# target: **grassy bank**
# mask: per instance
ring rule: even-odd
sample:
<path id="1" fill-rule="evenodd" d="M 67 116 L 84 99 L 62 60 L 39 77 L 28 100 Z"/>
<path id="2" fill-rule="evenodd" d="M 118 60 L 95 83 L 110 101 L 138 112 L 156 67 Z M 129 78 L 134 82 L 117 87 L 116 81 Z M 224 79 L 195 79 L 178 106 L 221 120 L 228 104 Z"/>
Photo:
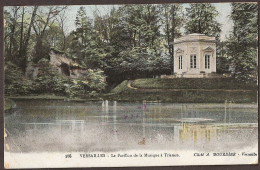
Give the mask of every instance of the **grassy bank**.
<path id="1" fill-rule="evenodd" d="M 40 95 L 36 95 L 20 96 L 10 96 L 7 98 L 12 99 L 47 99 L 58 100 L 62 100 L 67 98 L 63 96 L 49 95 L 42 94 Z"/>
<path id="2" fill-rule="evenodd" d="M 111 93 L 117 94 L 124 93 L 128 93 L 135 92 L 133 90 L 127 87 L 127 82 L 129 81 L 126 80 L 124 81 L 113 89 L 112 88 Z"/>
<path id="3" fill-rule="evenodd" d="M 46 100 L 59 100 L 72 101 L 76 101 L 80 102 L 89 101 L 102 100 L 102 99 L 99 95 L 98 97 L 86 98 L 69 98 L 65 96 L 58 96 L 50 94 L 42 94 L 38 95 L 34 94 L 36 95 L 20 96 L 11 96 L 7 97 L 8 99 L 17 100 L 33 100 L 37 99 Z"/>
<path id="4" fill-rule="evenodd" d="M 221 103 L 226 101 L 224 100 L 231 101 L 237 103 L 257 103 L 257 86 L 252 84 L 237 84 L 237 82 L 233 80 L 228 80 L 226 83 L 223 78 L 222 80 L 214 79 L 206 80 L 206 82 L 202 82 L 205 80 L 199 79 L 139 79 L 133 82 L 132 86 L 136 88 L 129 88 L 128 81 L 123 81 L 122 83 L 112 90 L 110 94 L 106 95 L 106 98 L 110 100 L 127 101 L 140 101 L 144 100 L 151 101 L 172 102 L 187 103 Z M 202 89 L 208 89 L 206 90 L 200 90 Z"/>
<path id="5" fill-rule="evenodd" d="M 224 78 L 220 79 L 195 79 L 189 78 L 167 79 L 163 79 L 158 78 L 154 79 L 138 79 L 134 81 L 124 81 L 112 90 L 109 94 L 105 94 L 93 97 L 77 98 L 69 98 L 65 96 L 58 96 L 49 94 L 39 95 L 17 96 L 10 96 L 6 98 L 14 100 L 33 100 L 35 99 L 52 100 L 76 101 L 79 102 L 92 101 L 96 101 L 104 99 L 110 100 L 125 101 L 142 101 L 144 100 L 157 102 L 158 101 L 165 102 L 188 103 L 222 103 L 226 101 L 231 101 L 237 103 L 257 103 L 257 85 L 238 82 L 233 79 Z M 5 108 L 10 108 L 10 103 L 6 102 Z"/>
<path id="6" fill-rule="evenodd" d="M 139 79 L 135 80 L 132 84 L 132 86 L 137 88 L 154 89 L 257 89 L 257 85 L 253 83 L 243 83 L 239 82 L 233 78 L 182 78 L 168 79 L 154 78 L 156 79 L 151 78 L 149 79 Z"/>
<path id="7" fill-rule="evenodd" d="M 6 98 L 4 100 L 4 110 L 6 111 L 11 109 L 14 108 L 15 104 L 15 102 L 13 100 Z"/>

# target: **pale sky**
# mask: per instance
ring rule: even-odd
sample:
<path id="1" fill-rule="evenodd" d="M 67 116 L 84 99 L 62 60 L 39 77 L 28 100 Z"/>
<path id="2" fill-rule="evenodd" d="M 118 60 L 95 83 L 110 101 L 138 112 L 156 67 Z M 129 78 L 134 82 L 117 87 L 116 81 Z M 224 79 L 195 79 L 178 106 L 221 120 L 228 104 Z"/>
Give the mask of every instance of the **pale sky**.
<path id="1" fill-rule="evenodd" d="M 213 3 L 216 7 L 216 8 L 219 12 L 219 17 L 218 15 L 217 20 L 220 24 L 221 22 L 221 30 L 222 30 L 220 39 L 223 40 L 225 40 L 232 28 L 232 22 L 229 17 L 229 16 L 231 12 L 231 8 L 230 3 Z M 105 14 L 110 11 L 110 10 L 113 6 L 117 7 L 119 5 L 84 5 L 85 8 L 88 16 L 92 18 L 93 16 L 93 10 L 94 12 L 97 8 L 99 10 L 101 14 Z M 68 6 L 68 24 L 68 31 L 71 31 L 75 29 L 75 26 L 74 22 L 76 17 L 77 10 L 83 5 L 77 6 L 79 5 Z M 188 8 L 188 4 L 183 4 L 184 8 L 183 6 L 184 11 L 187 6 Z"/>
<path id="2" fill-rule="evenodd" d="M 216 8 L 219 12 L 219 16 L 217 18 L 218 22 L 222 24 L 221 26 L 221 30 L 222 30 L 220 39 L 223 40 L 225 40 L 229 34 L 232 29 L 232 23 L 233 23 L 229 16 L 230 16 L 231 12 L 231 4 L 229 3 L 215 3 L 213 4 L 217 7 Z"/>
<path id="3" fill-rule="evenodd" d="M 81 6 L 84 6 L 86 10 L 87 15 L 91 18 L 93 18 L 93 13 L 96 9 L 101 13 L 99 14 L 103 15 L 109 12 L 113 6 L 117 8 L 117 7 L 121 5 L 70 5 L 72 6 L 68 6 L 67 13 L 66 12 L 67 17 L 66 26 L 66 32 L 68 33 L 76 29 L 75 26 L 75 22 L 77 11 Z M 217 20 L 221 25 L 221 29 L 222 31 L 220 36 L 220 40 L 225 40 L 228 36 L 230 32 L 232 29 L 232 21 L 229 17 L 229 16 L 231 12 L 231 7 L 230 3 L 213 3 L 213 4 L 219 12 L 219 17 L 218 15 Z M 185 12 L 185 8 L 189 7 L 189 4 L 185 3 L 187 4 L 183 4 L 183 9 Z M 6 7 L 4 8 L 8 10 L 8 7 Z M 182 29 L 181 29 L 182 31 L 184 30 Z"/>

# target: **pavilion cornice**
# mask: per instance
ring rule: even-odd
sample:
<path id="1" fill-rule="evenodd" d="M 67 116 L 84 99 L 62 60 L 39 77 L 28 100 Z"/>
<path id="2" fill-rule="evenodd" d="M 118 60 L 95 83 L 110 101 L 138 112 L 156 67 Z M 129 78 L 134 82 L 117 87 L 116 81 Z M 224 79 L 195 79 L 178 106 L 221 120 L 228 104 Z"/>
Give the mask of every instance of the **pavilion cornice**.
<path id="1" fill-rule="evenodd" d="M 197 39 L 195 40 L 186 40 L 174 42 L 174 44 L 177 44 L 189 42 L 204 42 L 211 43 L 215 43 L 218 41 L 216 40 L 207 40 L 199 39 L 201 40 Z"/>

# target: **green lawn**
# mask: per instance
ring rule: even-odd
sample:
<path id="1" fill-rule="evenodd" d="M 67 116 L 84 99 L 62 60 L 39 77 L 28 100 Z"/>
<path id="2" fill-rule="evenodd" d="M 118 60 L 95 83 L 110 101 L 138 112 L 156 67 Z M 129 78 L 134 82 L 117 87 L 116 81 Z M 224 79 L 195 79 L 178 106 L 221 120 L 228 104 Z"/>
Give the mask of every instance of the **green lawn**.
<path id="1" fill-rule="evenodd" d="M 151 101 L 172 102 L 187 103 L 221 103 L 227 101 L 231 101 L 237 103 L 257 103 L 257 86 L 252 84 L 242 84 L 230 79 L 206 79 L 208 80 L 202 79 L 161 79 L 158 78 L 154 79 L 138 79 L 133 82 L 134 86 L 140 89 L 134 89 L 127 87 L 127 81 L 124 81 L 111 91 L 111 93 L 105 96 L 108 100 L 129 101 L 140 101 L 144 100 Z M 174 91 L 169 89 L 185 89 L 181 90 Z M 242 91 L 232 91 L 231 89 L 237 90 L 239 89 Z M 223 89 L 223 91 L 219 90 L 213 90 L 216 89 Z M 202 89 L 207 89 L 207 91 L 200 90 Z"/>
<path id="2" fill-rule="evenodd" d="M 112 88 L 111 93 L 118 93 L 130 91 L 132 90 L 128 88 L 127 85 L 127 80 L 124 80 L 124 81 L 113 89 Z"/>
<path id="3" fill-rule="evenodd" d="M 243 83 L 239 82 L 232 78 L 185 78 L 165 79 L 158 78 L 152 79 L 154 78 L 151 78 L 147 79 L 138 79 L 134 81 L 132 85 L 137 88 L 156 89 L 257 89 L 257 85 L 256 84 L 248 83 Z"/>

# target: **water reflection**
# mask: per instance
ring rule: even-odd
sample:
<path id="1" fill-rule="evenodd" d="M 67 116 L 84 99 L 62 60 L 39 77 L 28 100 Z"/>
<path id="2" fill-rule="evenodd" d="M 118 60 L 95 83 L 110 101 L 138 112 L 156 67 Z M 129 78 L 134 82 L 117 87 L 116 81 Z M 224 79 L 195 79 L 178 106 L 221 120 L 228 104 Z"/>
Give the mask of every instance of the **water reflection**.
<path id="1" fill-rule="evenodd" d="M 209 150 L 217 147 L 221 148 L 240 147 L 244 147 L 257 142 L 257 105 L 250 104 L 244 105 L 234 104 L 226 102 L 223 104 L 178 104 L 148 103 L 145 101 L 141 103 L 126 103 L 105 100 L 107 101 L 87 103 L 81 103 L 58 101 L 53 102 L 47 101 L 17 101 L 17 107 L 13 113 L 5 115 L 5 126 L 8 131 L 6 141 L 9 143 L 11 152 L 54 151 L 113 151 L 133 149 L 184 149 L 194 148 L 204 150 Z M 18 144 L 16 147 L 12 141 Z"/>

